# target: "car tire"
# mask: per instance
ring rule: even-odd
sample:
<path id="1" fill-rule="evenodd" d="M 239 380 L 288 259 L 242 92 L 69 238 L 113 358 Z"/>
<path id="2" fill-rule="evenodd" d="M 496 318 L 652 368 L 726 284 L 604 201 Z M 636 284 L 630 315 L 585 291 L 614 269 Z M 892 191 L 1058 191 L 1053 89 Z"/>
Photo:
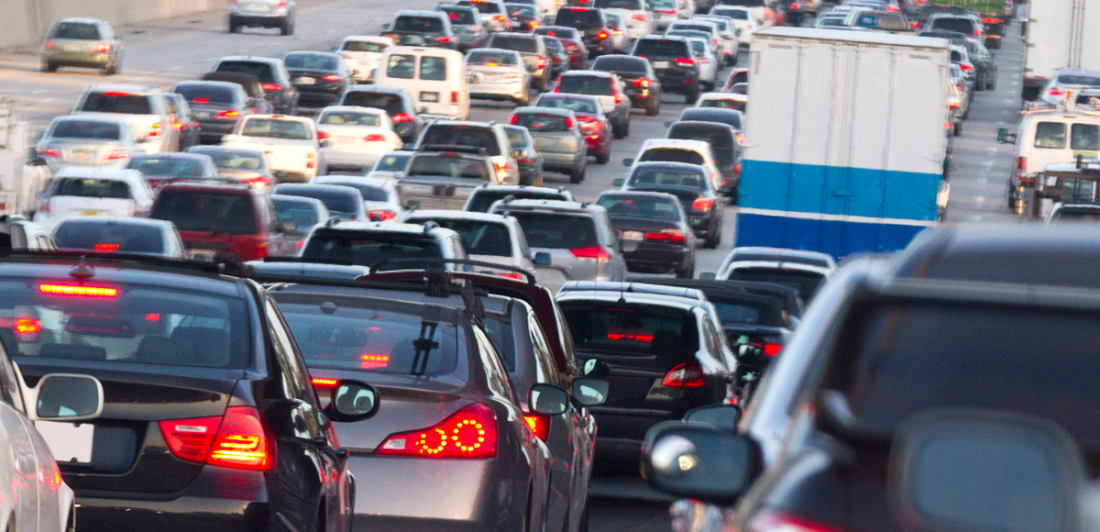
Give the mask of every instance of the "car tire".
<path id="1" fill-rule="evenodd" d="M 953 127 L 953 136 L 957 137 L 961 135 L 962 127 L 962 122 L 960 121 L 955 123 Z"/>
<path id="2" fill-rule="evenodd" d="M 571 184 L 579 184 L 585 179 L 587 162 L 586 164 L 586 160 L 578 169 L 574 169 L 569 175 Z"/>
<path id="3" fill-rule="evenodd" d="M 532 180 L 531 186 L 534 186 L 539 187 L 543 186 L 544 176 L 542 170 L 538 173 L 536 178 Z"/>
<path id="4" fill-rule="evenodd" d="M 280 28 L 281 35 L 286 36 L 293 35 L 294 31 L 294 24 L 291 18 L 289 17 L 284 20 Z"/>
<path id="5" fill-rule="evenodd" d="M 610 148 L 607 153 L 603 154 L 598 154 L 600 153 L 595 154 L 596 164 L 602 165 L 606 165 L 609 161 L 610 157 Z"/>
<path id="6" fill-rule="evenodd" d="M 966 120 L 969 119 L 969 114 L 972 102 L 972 100 L 968 103 L 967 108 L 965 112 L 962 116 L 962 120 Z"/>
<path id="7" fill-rule="evenodd" d="M 621 123 L 612 123 L 612 130 L 614 139 L 621 139 L 627 136 L 628 132 L 624 123 L 620 122 Z"/>
<path id="8" fill-rule="evenodd" d="M 715 229 L 716 230 L 709 233 L 704 239 L 704 248 L 709 249 L 716 249 L 720 245 L 721 241 L 720 226 Z"/>
<path id="9" fill-rule="evenodd" d="M 996 75 L 995 73 L 989 81 L 987 87 L 988 90 L 995 90 L 996 88 Z"/>
<path id="10" fill-rule="evenodd" d="M 675 272 L 676 278 L 685 279 L 694 279 L 694 260 L 689 267 L 685 267 L 677 268 Z"/>
<path id="11" fill-rule="evenodd" d="M 700 92 L 698 86 L 695 86 L 686 93 L 685 100 L 688 105 L 694 105 L 697 101 L 699 97 Z"/>
<path id="12" fill-rule="evenodd" d="M 241 30 L 241 26 L 235 21 L 231 18 L 228 25 L 228 33 L 233 34 L 238 34 Z"/>
<path id="13" fill-rule="evenodd" d="M 42 71 L 52 73 L 58 71 L 58 66 L 50 62 L 47 62 L 42 65 Z"/>
<path id="14" fill-rule="evenodd" d="M 651 117 L 658 115 L 660 110 L 659 103 L 659 96 L 656 98 L 651 98 L 650 102 L 647 102 L 646 111 L 646 115 Z"/>

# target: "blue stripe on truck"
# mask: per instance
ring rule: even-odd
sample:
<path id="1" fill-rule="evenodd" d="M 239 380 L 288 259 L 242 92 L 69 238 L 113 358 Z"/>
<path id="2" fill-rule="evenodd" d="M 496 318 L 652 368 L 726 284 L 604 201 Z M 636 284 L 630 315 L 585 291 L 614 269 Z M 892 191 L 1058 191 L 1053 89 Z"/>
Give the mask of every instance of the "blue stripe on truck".
<path id="1" fill-rule="evenodd" d="M 942 180 L 942 173 L 922 173 L 772 162 L 745 159 L 739 189 L 738 206 L 776 211 L 929 221 L 936 221 L 938 214 L 936 199 Z M 738 245 L 749 245 L 738 240 Z"/>
<path id="2" fill-rule="evenodd" d="M 916 234 L 935 223 L 884 219 L 871 220 L 864 218 L 853 220 L 827 216 L 792 216 L 788 213 L 776 213 L 772 211 L 758 211 L 754 209 L 744 209 L 738 208 L 736 246 L 761 246 L 813 250 L 828 253 L 838 259 L 857 252 L 881 252 L 894 251 L 906 247 Z"/>

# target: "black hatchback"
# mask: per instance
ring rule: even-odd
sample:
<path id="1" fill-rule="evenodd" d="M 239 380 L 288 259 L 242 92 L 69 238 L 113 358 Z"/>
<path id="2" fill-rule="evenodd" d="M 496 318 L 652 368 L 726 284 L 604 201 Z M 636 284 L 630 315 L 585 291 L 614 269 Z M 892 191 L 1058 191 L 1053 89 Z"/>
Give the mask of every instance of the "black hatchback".
<path id="1" fill-rule="evenodd" d="M 283 59 L 293 83 L 299 94 L 299 105 L 303 107 L 323 107 L 336 103 L 351 83 L 351 77 L 341 56 L 333 53 L 298 51 L 286 53 Z"/>
<path id="2" fill-rule="evenodd" d="M 595 57 L 611 51 L 609 39 L 612 31 L 609 26 L 602 10 L 594 8 L 574 7 L 563 7 L 558 13 L 554 22 L 556 26 L 570 27 L 576 29 L 581 36 L 590 57 Z"/>
<path id="3" fill-rule="evenodd" d="M 82 251 L 80 255 L 7 255 L 0 279 L 0 335 L 30 385 L 49 372 L 93 375 L 102 383 L 104 404 L 101 417 L 79 425 L 59 425 L 49 434 L 63 480 L 75 491 L 78 520 L 85 531 L 151 530 L 176 531 L 267 530 L 276 523 L 295 530 L 349 529 L 356 481 L 347 470 L 347 453 L 338 448 L 332 421 L 364 420 L 377 410 L 377 392 L 368 385 L 353 381 L 336 382 L 337 394 L 345 398 L 321 410 L 299 349 L 272 298 L 255 282 L 219 275 L 214 267 L 135 256 L 100 257 Z"/>

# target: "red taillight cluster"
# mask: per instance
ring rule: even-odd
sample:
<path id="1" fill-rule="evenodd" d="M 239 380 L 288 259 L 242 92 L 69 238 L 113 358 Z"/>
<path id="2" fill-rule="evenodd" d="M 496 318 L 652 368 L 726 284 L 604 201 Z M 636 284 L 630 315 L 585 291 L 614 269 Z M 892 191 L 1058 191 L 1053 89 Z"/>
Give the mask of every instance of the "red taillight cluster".
<path id="1" fill-rule="evenodd" d="M 713 206 L 714 201 L 706 198 L 698 198 L 693 201 L 691 209 L 695 210 L 704 211 L 709 211 Z"/>
<path id="2" fill-rule="evenodd" d="M 651 83 L 650 79 L 644 78 L 633 80 L 632 84 L 633 86 L 646 88 L 650 87 Z"/>
<path id="3" fill-rule="evenodd" d="M 459 410 L 439 423 L 424 429 L 390 435 L 376 450 L 375 454 L 381 456 L 412 456 L 428 458 L 490 458 L 496 456 L 496 423 L 495 416 L 491 408 L 481 403 L 474 403 Z"/>
<path id="4" fill-rule="evenodd" d="M 385 209 L 377 210 L 369 211 L 368 215 L 371 221 L 385 221 L 393 219 L 396 215 L 396 211 Z"/>
<path id="5" fill-rule="evenodd" d="M 1046 91 L 1047 96 L 1063 96 L 1067 93 L 1066 92 L 1060 89 L 1055 87 L 1056 88 L 1051 88 Z"/>
<path id="6" fill-rule="evenodd" d="M 319 130 L 316 132 L 318 140 L 321 141 L 329 139 L 331 136 L 328 132 L 321 130 Z"/>
<path id="7" fill-rule="evenodd" d="M 603 40 L 608 39 L 609 35 L 606 30 L 601 30 L 597 35 L 597 39 Z"/>
<path id="8" fill-rule="evenodd" d="M 960 64 L 960 68 L 964 71 L 970 71 L 974 69 L 974 68 L 971 64 L 967 64 L 963 63 L 964 64 Z"/>
<path id="9" fill-rule="evenodd" d="M 576 258 L 594 259 L 598 262 L 606 262 L 611 258 L 610 254 L 600 245 L 582 248 L 570 249 L 571 254 Z"/>
<path id="10" fill-rule="evenodd" d="M 665 375 L 662 381 L 662 387 L 687 388 L 694 388 L 703 387 L 705 383 L 704 375 L 701 367 L 688 363 L 683 363 L 675 367 Z"/>
<path id="11" fill-rule="evenodd" d="M 542 56 L 538 56 L 536 66 L 537 69 L 540 69 L 545 68 L 546 64 L 546 57 Z"/>
<path id="12" fill-rule="evenodd" d="M 452 91 L 451 94 L 451 104 L 458 104 L 459 102 L 459 92 L 457 91 Z"/>
<path id="13" fill-rule="evenodd" d="M 565 124 L 565 127 L 570 129 L 574 126 L 574 122 L 572 118 L 568 117 L 567 116 L 564 120 Z"/>
<path id="14" fill-rule="evenodd" d="M 105 54 L 110 52 L 112 47 L 110 43 L 104 43 L 100 42 L 102 43 L 97 43 L 96 48 L 96 54 Z"/>
<path id="15" fill-rule="evenodd" d="M 332 82 L 339 82 L 344 80 L 344 78 L 338 74 L 329 74 L 321 77 L 321 81 Z"/>
<path id="16" fill-rule="evenodd" d="M 40 156 L 52 158 L 58 158 L 61 156 L 59 151 L 55 148 L 48 148 L 38 153 Z"/>
<path id="17" fill-rule="evenodd" d="M 499 276 L 516 280 L 524 280 L 524 275 L 518 272 L 499 272 L 497 275 Z"/>
<path id="18" fill-rule="evenodd" d="M 525 414 L 524 418 L 532 432 L 542 441 L 547 441 L 549 434 L 549 421 L 546 417 L 536 414 Z"/>
<path id="19" fill-rule="evenodd" d="M 56 49 L 56 42 L 52 39 L 48 39 L 43 42 L 43 47 L 42 45 L 43 50 L 48 51 Z"/>
<path id="20" fill-rule="evenodd" d="M 223 417 L 212 417 L 162 421 L 159 425 L 165 441 L 173 455 L 183 460 L 230 468 L 262 471 L 272 469 L 275 454 L 258 412 L 254 407 L 228 407 Z"/>
<path id="21" fill-rule="evenodd" d="M 696 64 L 696 60 L 693 58 L 682 57 L 675 59 L 675 63 L 679 65 L 689 66 L 693 66 Z"/>
<path id="22" fill-rule="evenodd" d="M 386 137 L 381 134 L 370 134 L 364 137 L 364 142 L 386 142 Z"/>
<path id="23" fill-rule="evenodd" d="M 238 118 L 240 114 L 239 111 L 231 110 L 227 110 L 218 113 L 215 117 L 219 119 L 234 119 Z"/>
<path id="24" fill-rule="evenodd" d="M 152 124 L 149 131 L 148 136 L 152 138 L 160 136 L 161 132 L 162 124 L 159 122 L 157 122 Z"/>
<path id="25" fill-rule="evenodd" d="M 283 86 L 281 84 L 265 82 L 266 83 L 261 83 L 261 86 L 265 92 L 270 92 L 279 91 L 283 90 Z"/>
<path id="26" fill-rule="evenodd" d="M 125 159 L 131 156 L 130 152 L 122 149 L 114 149 L 108 154 L 107 159 L 111 161 Z"/>
<path id="27" fill-rule="evenodd" d="M 645 233 L 645 238 L 647 241 L 676 243 L 684 243 L 687 239 L 679 229 L 667 229 L 659 232 L 649 232 Z"/>
<path id="28" fill-rule="evenodd" d="M 407 113 L 398 113 L 391 117 L 391 122 L 395 124 L 398 123 L 411 122 L 414 120 L 413 116 Z"/>

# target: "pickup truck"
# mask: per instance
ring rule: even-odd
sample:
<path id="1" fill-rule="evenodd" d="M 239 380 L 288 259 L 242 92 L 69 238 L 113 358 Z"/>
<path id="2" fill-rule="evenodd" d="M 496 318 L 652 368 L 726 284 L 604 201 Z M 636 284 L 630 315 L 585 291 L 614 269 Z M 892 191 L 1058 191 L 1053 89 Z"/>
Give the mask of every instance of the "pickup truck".
<path id="1" fill-rule="evenodd" d="M 222 145 L 227 147 L 249 149 L 264 152 L 274 176 L 280 182 L 289 182 L 300 183 L 308 181 L 317 175 L 318 171 L 320 148 L 313 119 L 282 115 L 254 115 L 241 121 L 232 134 L 224 137 Z"/>

